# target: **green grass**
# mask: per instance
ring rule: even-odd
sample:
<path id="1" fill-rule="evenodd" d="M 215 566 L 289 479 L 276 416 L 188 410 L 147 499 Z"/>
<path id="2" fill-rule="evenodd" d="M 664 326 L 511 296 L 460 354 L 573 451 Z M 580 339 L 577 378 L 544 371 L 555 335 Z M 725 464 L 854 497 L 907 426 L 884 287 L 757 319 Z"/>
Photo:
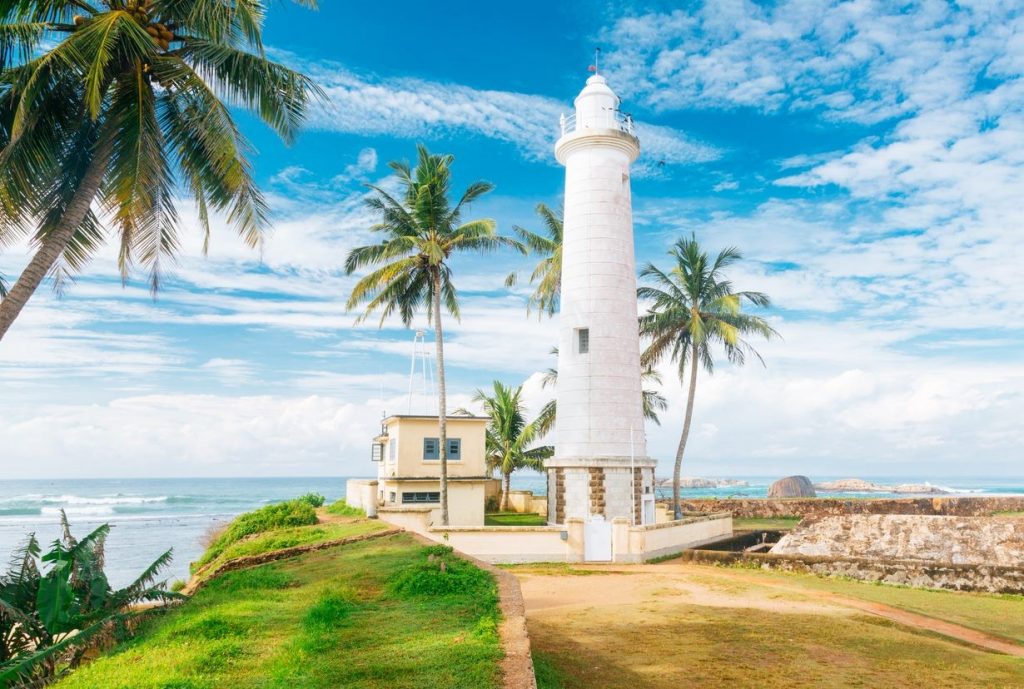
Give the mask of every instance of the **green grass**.
<path id="1" fill-rule="evenodd" d="M 238 516 L 220 533 L 200 559 L 192 565 L 194 571 L 217 558 L 231 545 L 248 536 L 281 528 L 316 524 L 318 520 L 315 509 L 307 495 L 297 499 L 270 505 Z"/>
<path id="2" fill-rule="evenodd" d="M 1003 517 L 1024 517 L 1024 511 L 1000 511 L 992 513 L 992 516 Z"/>
<path id="3" fill-rule="evenodd" d="M 499 512 L 495 513 L 490 513 L 485 515 L 485 525 L 496 526 L 543 526 L 547 525 L 546 518 L 534 513 L 522 513 Z"/>
<path id="4" fill-rule="evenodd" d="M 366 517 L 364 510 L 354 507 L 348 505 L 345 499 L 340 499 L 324 508 L 326 512 L 332 515 L 339 516 Z"/>
<path id="5" fill-rule="evenodd" d="M 214 571 L 220 564 L 236 558 L 256 555 L 297 546 L 348 538 L 387 529 L 388 525 L 379 521 L 362 520 L 347 522 L 320 524 L 279 529 L 245 538 L 230 545 L 223 549 L 218 556 L 207 562 L 212 565 L 206 572 Z"/>
<path id="6" fill-rule="evenodd" d="M 774 531 L 789 530 L 795 527 L 800 521 L 800 517 L 780 517 L 776 518 L 733 518 L 733 527 L 734 531 Z"/>
<path id="7" fill-rule="evenodd" d="M 491 576 L 452 556 L 421 547 L 407 534 L 401 534 L 311 553 L 216 578 L 184 605 L 145 624 L 137 637 L 78 671 L 57 685 L 61 689 L 325 689 L 337 687 L 395 689 L 431 687 L 466 689 L 497 687 L 500 683 L 498 666 L 502 653 L 496 631 L 498 612 L 496 587 Z M 459 577 L 461 585 L 472 582 L 468 590 L 461 586 L 439 592 L 436 580 L 425 590 L 397 586 L 394 582 L 419 578 L 437 579 L 449 574 Z"/>

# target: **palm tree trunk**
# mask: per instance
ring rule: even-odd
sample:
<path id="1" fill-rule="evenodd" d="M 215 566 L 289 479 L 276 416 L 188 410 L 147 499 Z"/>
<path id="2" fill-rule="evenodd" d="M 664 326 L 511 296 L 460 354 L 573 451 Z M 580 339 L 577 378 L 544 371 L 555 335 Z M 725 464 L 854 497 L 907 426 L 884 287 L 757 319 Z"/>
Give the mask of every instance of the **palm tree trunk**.
<path id="1" fill-rule="evenodd" d="M 441 274 L 438 270 L 434 276 L 433 310 L 438 378 L 438 405 L 440 457 L 441 476 L 440 481 L 441 517 L 443 527 L 449 525 L 448 496 L 447 451 L 446 422 L 446 390 L 443 348 L 443 333 L 441 319 Z"/>
<path id="2" fill-rule="evenodd" d="M 691 426 L 699 361 L 696 343 L 691 347 L 691 372 L 684 423 L 675 459 L 673 478 L 673 507 L 674 519 L 682 519 L 680 500 L 681 465 Z"/>
<path id="3" fill-rule="evenodd" d="M 109 145 L 101 145 L 95 153 L 65 211 L 57 227 L 42 240 L 41 245 L 6 296 L 0 302 L 0 341 L 9 329 L 31 297 L 62 254 L 84 219 L 98 191 L 109 160 Z"/>
<path id="4" fill-rule="evenodd" d="M 509 507 L 510 477 L 512 472 L 503 472 L 503 484 L 501 501 L 499 507 L 499 512 L 504 512 L 508 511 Z"/>

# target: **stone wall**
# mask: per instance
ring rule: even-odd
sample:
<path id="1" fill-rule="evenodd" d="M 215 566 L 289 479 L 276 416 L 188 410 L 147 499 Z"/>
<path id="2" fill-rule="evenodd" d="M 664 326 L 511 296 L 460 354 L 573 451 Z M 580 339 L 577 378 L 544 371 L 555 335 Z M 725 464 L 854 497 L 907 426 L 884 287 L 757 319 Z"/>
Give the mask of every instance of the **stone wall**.
<path id="1" fill-rule="evenodd" d="M 681 553 L 681 560 L 709 564 L 728 564 L 745 563 L 763 568 L 811 573 L 824 576 L 841 576 L 866 581 L 929 588 L 997 593 L 1024 594 L 1024 568 L 995 565 L 932 563 L 917 561 L 873 560 L 861 558 L 827 558 L 810 556 L 692 550 Z"/>
<path id="2" fill-rule="evenodd" d="M 853 557 L 887 561 L 915 560 L 929 563 L 991 565 L 1024 568 L 1024 518 L 967 517 L 924 515 L 842 515 L 808 519 L 781 539 L 771 550 L 771 554 L 839 558 Z"/>
<path id="3" fill-rule="evenodd" d="M 923 498 L 855 499 L 823 498 L 771 499 L 707 499 L 682 501 L 682 510 L 689 512 L 712 512 L 729 511 L 737 518 L 764 518 L 789 516 L 806 517 L 816 517 L 845 514 L 899 514 L 922 515 L 987 516 L 995 512 L 1010 511 L 1024 511 L 1024 497 L 929 497 Z"/>

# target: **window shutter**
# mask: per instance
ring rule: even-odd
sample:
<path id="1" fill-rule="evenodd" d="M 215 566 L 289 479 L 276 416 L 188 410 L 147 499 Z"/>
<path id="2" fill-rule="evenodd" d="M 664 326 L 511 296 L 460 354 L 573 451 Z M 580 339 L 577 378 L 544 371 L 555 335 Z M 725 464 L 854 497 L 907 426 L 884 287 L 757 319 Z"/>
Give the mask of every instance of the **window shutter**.
<path id="1" fill-rule="evenodd" d="M 439 459 L 439 438 L 424 438 L 424 449 L 423 458 L 426 460 L 435 460 Z"/>
<path id="2" fill-rule="evenodd" d="M 447 440 L 448 444 L 447 458 L 453 460 L 461 460 L 461 439 L 457 438 L 451 438 Z"/>

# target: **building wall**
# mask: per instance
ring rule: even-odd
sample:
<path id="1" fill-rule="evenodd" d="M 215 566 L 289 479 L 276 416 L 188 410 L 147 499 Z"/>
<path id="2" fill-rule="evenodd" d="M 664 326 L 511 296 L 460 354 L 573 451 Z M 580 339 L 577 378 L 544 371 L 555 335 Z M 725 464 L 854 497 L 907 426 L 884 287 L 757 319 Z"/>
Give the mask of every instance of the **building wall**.
<path id="1" fill-rule="evenodd" d="M 815 517 L 846 514 L 904 514 L 970 516 L 987 516 L 997 512 L 1024 511 L 1024 497 L 1009 497 L 941 497 L 907 498 L 852 499 L 830 498 L 686 500 L 681 503 L 684 511 L 703 512 L 730 511 L 736 518 L 757 518 L 795 516 L 800 517 Z"/>
<path id="2" fill-rule="evenodd" d="M 476 481 L 448 481 L 449 524 L 454 525 L 481 526 L 484 522 L 485 480 Z M 431 503 L 408 505 L 402 503 L 402 492 L 440 492 L 440 481 L 420 480 L 387 479 L 380 481 L 379 488 L 383 493 L 383 504 L 381 509 L 428 508 L 437 512 L 437 517 L 430 522 L 440 524 L 440 503 Z M 395 503 L 390 502 L 390 492 L 395 492 Z"/>
<path id="3" fill-rule="evenodd" d="M 423 454 L 423 439 L 439 437 L 437 417 L 393 417 L 387 421 L 388 442 L 385 451 L 385 459 L 381 464 L 379 477 L 440 476 L 440 460 L 425 460 Z M 447 417 L 447 434 L 449 438 L 459 438 L 461 442 L 461 460 L 449 459 L 447 463 L 449 477 L 481 477 L 486 474 L 485 439 L 486 419 Z M 392 449 L 397 450 L 397 457 L 393 456 Z M 397 438 L 397 443 L 392 443 L 393 438 Z"/>

